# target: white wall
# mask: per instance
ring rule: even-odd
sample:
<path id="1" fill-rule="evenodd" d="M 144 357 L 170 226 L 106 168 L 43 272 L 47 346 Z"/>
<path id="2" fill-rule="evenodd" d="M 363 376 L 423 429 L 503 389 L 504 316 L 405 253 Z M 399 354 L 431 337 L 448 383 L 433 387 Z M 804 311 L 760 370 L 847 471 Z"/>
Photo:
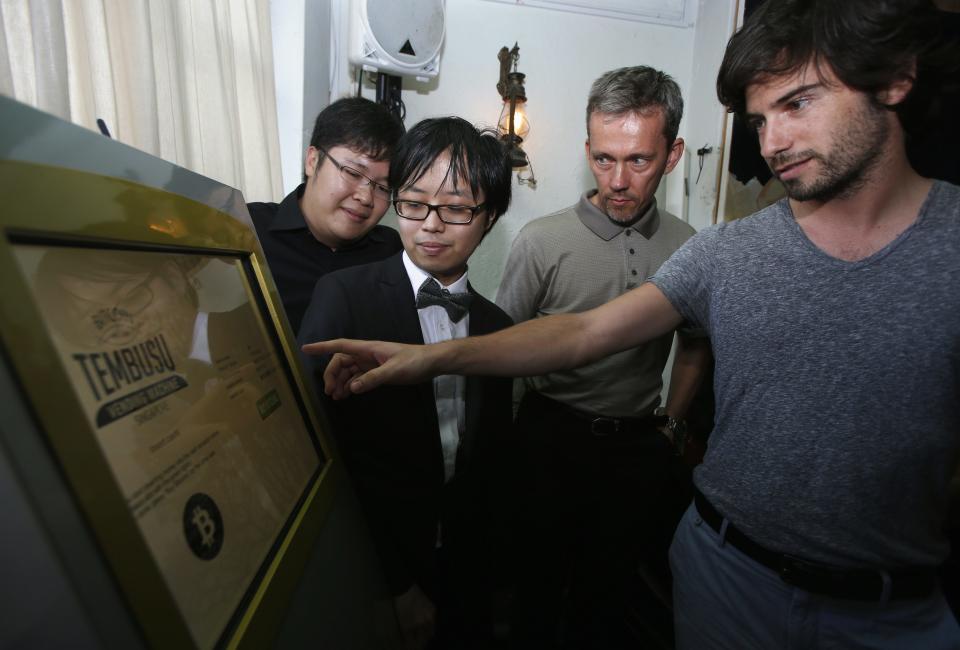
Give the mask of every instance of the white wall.
<path id="1" fill-rule="evenodd" d="M 308 146 L 317 114 L 330 103 L 331 90 L 330 83 L 331 58 L 342 48 L 331 46 L 330 39 L 333 32 L 333 19 L 330 0 L 305 0 L 305 18 L 306 30 L 303 57 L 304 75 L 302 81 L 304 90 L 300 153 L 300 163 L 297 176 L 291 190 L 300 183 L 303 173 L 302 163 L 305 151 Z"/>
<path id="2" fill-rule="evenodd" d="M 586 98 L 591 82 L 606 70 L 628 65 L 647 64 L 670 73 L 682 88 L 688 109 L 679 133 L 686 138 L 694 176 L 696 169 L 694 150 L 709 141 L 717 153 L 722 130 L 722 112 L 714 96 L 715 75 L 729 31 L 726 26 L 736 0 L 700 0 L 696 25 L 681 27 L 631 21 L 479 0 L 446 0 L 447 24 L 439 77 L 424 84 L 405 78 L 403 82 L 408 127 L 426 117 L 457 114 L 478 125 L 494 126 L 501 110 L 496 87 L 499 72 L 498 51 L 503 46 L 520 45 L 519 70 L 525 73 L 531 131 L 523 146 L 531 159 L 538 183 L 536 189 L 514 183 L 513 205 L 475 254 L 470 272 L 472 284 L 485 295 L 494 296 L 509 247 L 518 230 L 530 220 L 568 206 L 593 185 L 584 154 Z M 712 196 L 702 188 L 715 186 L 715 172 L 706 169 L 699 183 L 687 204 L 683 174 L 687 165 L 683 162 L 667 179 L 662 206 L 681 217 L 689 213 L 691 223 L 698 228 L 710 222 Z M 356 93 L 356 72 L 348 64 L 345 55 L 335 55 L 331 99 Z M 298 133 L 308 117 L 305 113 L 298 117 L 280 115 L 281 134 Z M 307 78 L 329 75 L 319 61 L 306 57 L 303 73 Z M 334 19 L 334 38 L 347 45 L 346 21 Z M 334 16 L 348 11 L 348 0 L 332 0 Z M 372 79 L 364 87 L 364 96 L 375 97 Z M 303 153 L 301 146 L 295 159 L 298 169 Z M 383 223 L 395 223 L 395 217 L 388 216 Z"/>
<path id="3" fill-rule="evenodd" d="M 688 198 L 686 220 L 698 230 L 713 223 L 723 157 L 723 129 L 727 115 L 716 96 L 716 79 L 723 52 L 736 23 L 735 1 L 701 0 L 695 29 L 693 65 L 690 87 L 683 87 L 686 104 L 686 118 L 682 129 L 687 145 L 684 172 L 687 177 Z M 698 181 L 699 162 L 695 151 L 705 146 L 711 147 L 712 152 L 704 157 L 702 172 Z"/>
<path id="4" fill-rule="evenodd" d="M 270 4 L 274 70 L 283 191 L 285 195 L 298 185 L 300 178 L 300 162 L 303 151 L 301 147 L 301 130 L 299 126 L 303 121 L 305 21 L 305 0 L 272 0 Z"/>
<path id="5" fill-rule="evenodd" d="M 330 61 L 335 48 L 331 47 L 332 21 L 340 17 L 331 14 L 331 0 L 271 0 L 270 5 L 273 42 L 277 110 L 281 153 L 283 190 L 284 196 L 297 187 L 302 180 L 304 151 L 308 145 L 316 115 L 330 102 Z"/>

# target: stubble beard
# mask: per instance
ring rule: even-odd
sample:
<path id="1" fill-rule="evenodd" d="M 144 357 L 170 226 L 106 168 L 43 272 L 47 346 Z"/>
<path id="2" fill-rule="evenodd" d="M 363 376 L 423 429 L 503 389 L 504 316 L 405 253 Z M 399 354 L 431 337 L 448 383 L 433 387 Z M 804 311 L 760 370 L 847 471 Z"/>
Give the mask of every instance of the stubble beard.
<path id="1" fill-rule="evenodd" d="M 600 204 L 601 211 L 610 219 L 619 223 L 627 223 L 634 222 L 646 212 L 652 202 L 652 198 L 645 203 L 641 204 L 640 200 L 635 196 L 631 194 L 624 194 L 613 192 L 601 197 Z M 622 198 L 629 198 L 633 203 L 629 209 L 614 207 L 610 202 L 610 198 Z"/>
<path id="2" fill-rule="evenodd" d="M 617 208 L 610 204 L 609 198 L 605 198 L 603 201 L 603 212 L 612 220 L 620 222 L 631 221 L 635 216 L 636 201 L 631 205 L 631 209 L 628 211 L 622 208 Z"/>
<path id="3" fill-rule="evenodd" d="M 776 157 L 770 160 L 771 168 L 808 158 L 819 163 L 821 170 L 818 175 L 806 183 L 798 177 L 781 181 L 789 198 L 799 202 L 814 201 L 824 203 L 832 200 L 849 198 L 863 188 L 882 159 L 890 130 L 885 109 L 868 102 L 858 113 L 847 120 L 848 128 L 837 137 L 830 152 L 825 154 L 810 150 L 784 157 Z"/>

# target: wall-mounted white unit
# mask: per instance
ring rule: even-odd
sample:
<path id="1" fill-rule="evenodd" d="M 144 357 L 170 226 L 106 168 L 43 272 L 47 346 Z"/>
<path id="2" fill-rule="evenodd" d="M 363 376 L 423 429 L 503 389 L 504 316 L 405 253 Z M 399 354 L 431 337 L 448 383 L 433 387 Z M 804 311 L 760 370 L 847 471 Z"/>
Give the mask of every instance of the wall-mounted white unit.
<path id="1" fill-rule="evenodd" d="M 401 76 L 412 76 L 423 82 L 438 74 L 445 19 L 444 0 L 350 0 L 350 28 L 349 61 L 369 72 L 379 71 Z"/>

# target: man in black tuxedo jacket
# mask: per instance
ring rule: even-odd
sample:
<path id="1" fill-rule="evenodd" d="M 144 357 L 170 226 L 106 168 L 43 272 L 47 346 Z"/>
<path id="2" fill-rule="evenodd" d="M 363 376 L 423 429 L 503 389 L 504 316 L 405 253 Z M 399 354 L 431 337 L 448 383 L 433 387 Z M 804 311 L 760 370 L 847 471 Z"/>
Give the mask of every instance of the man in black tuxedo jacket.
<path id="1" fill-rule="evenodd" d="M 481 645 L 490 634 L 490 535 L 494 513 L 490 507 L 492 482 L 503 480 L 497 449 L 511 427 L 511 379 L 444 376 L 422 384 L 386 387 L 342 402 L 326 402 L 337 443 L 364 508 L 394 600 L 398 622 L 409 647 L 457 648 Z M 462 119 L 453 117 L 421 121 L 401 139 L 389 170 L 404 251 L 386 260 L 330 273 L 318 281 L 298 335 L 301 343 L 344 337 L 423 344 L 492 332 L 511 325 L 510 317 L 467 284 L 467 260 L 510 203 L 511 169 L 505 151 L 493 133 L 482 133 Z M 320 392 L 326 358 L 304 357 L 304 363 Z"/>

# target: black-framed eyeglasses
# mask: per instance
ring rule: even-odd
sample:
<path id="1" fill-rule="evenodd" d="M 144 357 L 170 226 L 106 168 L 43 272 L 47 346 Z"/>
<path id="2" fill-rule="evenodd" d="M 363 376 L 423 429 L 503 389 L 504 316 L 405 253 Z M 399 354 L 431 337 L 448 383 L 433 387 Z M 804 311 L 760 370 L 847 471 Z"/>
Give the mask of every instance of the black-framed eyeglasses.
<path id="1" fill-rule="evenodd" d="M 465 225 L 470 224 L 477 214 L 485 209 L 484 203 L 475 206 L 459 205 L 438 205 L 409 200 L 395 199 L 393 203 L 397 215 L 408 220 L 422 221 L 427 219 L 431 211 L 436 211 L 439 218 L 444 224 L 459 225 Z"/>
<path id="2" fill-rule="evenodd" d="M 325 150 L 318 147 L 317 149 L 337 168 L 343 180 L 351 187 L 371 187 L 375 198 L 382 200 L 389 200 L 392 193 L 390 188 L 375 181 L 360 171 L 352 167 L 340 163 Z"/>

